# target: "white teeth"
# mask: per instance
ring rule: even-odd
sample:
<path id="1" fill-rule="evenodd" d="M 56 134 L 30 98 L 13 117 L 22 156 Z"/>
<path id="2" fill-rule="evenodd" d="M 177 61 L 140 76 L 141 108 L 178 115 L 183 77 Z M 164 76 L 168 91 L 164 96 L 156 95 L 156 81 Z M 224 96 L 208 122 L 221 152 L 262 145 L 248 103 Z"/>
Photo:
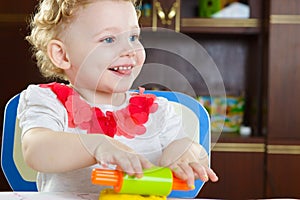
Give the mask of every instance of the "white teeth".
<path id="1" fill-rule="evenodd" d="M 117 67 L 111 68 L 115 71 L 122 70 L 129 70 L 133 68 L 133 66 L 126 66 L 128 67 L 124 66 L 119 66 L 121 67 Z"/>

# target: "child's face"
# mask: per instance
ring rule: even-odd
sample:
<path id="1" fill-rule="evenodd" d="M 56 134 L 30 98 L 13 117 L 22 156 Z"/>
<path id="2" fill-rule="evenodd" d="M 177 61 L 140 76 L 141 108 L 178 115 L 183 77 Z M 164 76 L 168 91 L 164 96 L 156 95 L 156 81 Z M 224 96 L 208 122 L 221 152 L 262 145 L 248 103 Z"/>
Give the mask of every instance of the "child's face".
<path id="1" fill-rule="evenodd" d="M 140 71 L 145 59 L 145 51 L 138 38 L 140 33 L 136 12 L 134 7 L 131 2 L 123 1 L 115 1 L 104 0 L 96 1 L 77 11 L 76 16 L 63 34 L 62 39 L 66 45 L 67 56 L 71 63 L 71 68 L 65 71 L 71 82 L 78 88 L 82 88 L 94 91 L 110 93 L 117 92 L 123 92 L 129 89 Z"/>

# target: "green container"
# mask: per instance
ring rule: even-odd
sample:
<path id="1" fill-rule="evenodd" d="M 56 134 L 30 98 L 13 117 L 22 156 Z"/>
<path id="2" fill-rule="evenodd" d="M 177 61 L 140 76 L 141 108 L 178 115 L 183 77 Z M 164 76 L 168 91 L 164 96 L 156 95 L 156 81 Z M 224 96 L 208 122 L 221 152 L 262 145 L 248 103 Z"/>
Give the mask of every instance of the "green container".
<path id="1" fill-rule="evenodd" d="M 144 175 L 142 178 L 138 178 L 124 174 L 123 178 L 123 182 L 119 193 L 149 195 L 155 195 L 166 196 L 170 194 L 172 190 L 172 184 L 173 176 L 171 171 L 169 168 L 155 167 L 154 168 L 148 169 L 144 171 Z"/>
<path id="2" fill-rule="evenodd" d="M 245 108 L 245 100 L 243 96 L 227 96 L 226 98 L 222 97 L 199 96 L 198 99 L 204 106 L 207 110 L 211 117 L 211 130 L 214 132 L 238 132 L 243 122 L 244 112 Z"/>
<path id="3" fill-rule="evenodd" d="M 208 18 L 212 16 L 215 13 L 221 10 L 221 0 L 198 0 L 199 2 L 199 16 L 202 17 Z"/>

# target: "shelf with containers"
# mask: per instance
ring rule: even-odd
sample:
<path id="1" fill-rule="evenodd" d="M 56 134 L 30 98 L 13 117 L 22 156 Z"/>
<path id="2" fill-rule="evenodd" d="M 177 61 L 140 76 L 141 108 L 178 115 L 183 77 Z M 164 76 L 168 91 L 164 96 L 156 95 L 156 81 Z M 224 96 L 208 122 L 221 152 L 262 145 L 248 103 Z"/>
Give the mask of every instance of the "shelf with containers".
<path id="1" fill-rule="evenodd" d="M 142 10 L 141 27 L 152 27 L 153 32 L 158 28 L 167 28 L 184 34 L 196 41 L 203 47 L 211 57 L 217 66 L 222 76 L 226 92 L 228 98 L 239 99 L 243 98 L 244 102 L 243 118 L 242 123 L 246 126 L 251 128 L 251 137 L 265 137 L 263 120 L 265 115 L 264 110 L 264 93 L 266 85 L 264 72 L 265 68 L 263 59 L 264 53 L 264 41 L 265 37 L 264 28 L 264 24 L 265 18 L 263 10 L 267 7 L 267 2 L 262 0 L 235 1 L 231 0 L 219 0 L 223 8 L 225 4 L 240 3 L 249 8 L 249 18 L 214 18 L 206 16 L 200 16 L 200 9 L 201 1 L 207 3 L 215 3 L 218 1 L 210 0 L 180 0 L 151 0 L 146 2 L 148 11 Z M 187 75 L 196 93 L 196 98 L 209 95 L 208 94 L 202 79 L 194 75 L 192 73 Z M 158 58 L 163 60 L 164 64 L 171 66 L 176 66 L 180 61 L 173 57 L 169 59 L 160 52 L 148 50 L 146 62 L 153 62 Z M 182 51 L 188 50 L 182 43 Z M 182 65 L 186 65 L 183 61 Z"/>

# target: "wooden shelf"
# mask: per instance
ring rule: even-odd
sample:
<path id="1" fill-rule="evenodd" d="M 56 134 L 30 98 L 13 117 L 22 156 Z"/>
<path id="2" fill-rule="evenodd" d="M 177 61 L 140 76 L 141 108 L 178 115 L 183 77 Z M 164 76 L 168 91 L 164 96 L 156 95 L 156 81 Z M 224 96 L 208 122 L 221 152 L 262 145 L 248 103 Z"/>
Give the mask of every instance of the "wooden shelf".
<path id="1" fill-rule="evenodd" d="M 184 33 L 186 32 L 195 33 L 205 33 L 228 34 L 259 34 L 260 32 L 260 20 L 255 18 L 243 19 L 238 19 L 220 18 L 216 19 L 208 18 L 182 18 L 181 21 L 180 31 Z M 141 27 L 150 27 L 152 26 L 151 21 L 151 17 L 146 18 L 142 17 L 141 16 L 140 21 Z"/>
<path id="2" fill-rule="evenodd" d="M 265 142 L 265 138 L 262 136 L 241 136 L 240 134 L 236 133 L 221 133 L 221 135 L 217 134 L 213 132 L 212 133 L 212 139 L 211 139 L 213 143 L 263 143 Z"/>
<path id="3" fill-rule="evenodd" d="M 220 18 L 216 19 L 208 18 L 182 18 L 181 21 L 181 32 L 187 32 L 208 33 L 216 33 L 243 34 L 256 34 L 260 33 L 260 20 L 256 19 L 257 18 L 242 19 Z"/>
<path id="4" fill-rule="evenodd" d="M 257 153 L 261 153 L 265 152 L 266 147 L 265 145 L 265 141 L 264 137 L 260 137 L 248 136 L 249 137 L 242 136 L 237 133 L 221 133 L 220 138 L 217 133 L 212 133 L 212 151 L 217 152 L 244 152 Z"/>

